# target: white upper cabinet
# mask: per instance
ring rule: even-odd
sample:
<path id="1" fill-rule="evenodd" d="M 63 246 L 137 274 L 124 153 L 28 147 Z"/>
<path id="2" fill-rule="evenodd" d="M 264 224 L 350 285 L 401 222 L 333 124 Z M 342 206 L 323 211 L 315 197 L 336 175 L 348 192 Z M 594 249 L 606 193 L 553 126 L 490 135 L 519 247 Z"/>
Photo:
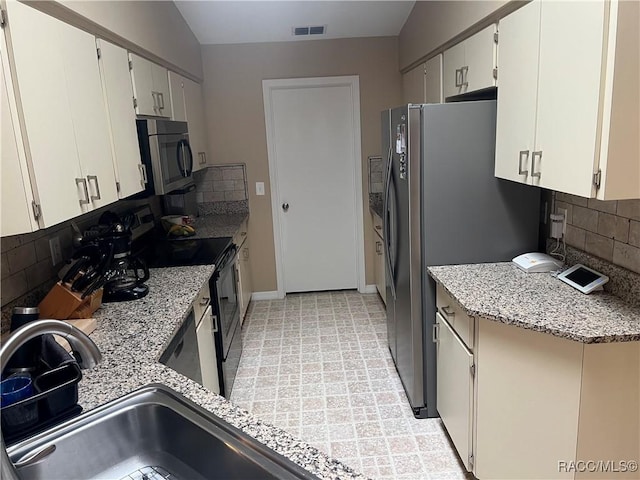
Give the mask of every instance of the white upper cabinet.
<path id="1" fill-rule="evenodd" d="M 189 79 L 183 78 L 184 92 L 184 98 L 187 122 L 188 122 L 189 140 L 194 157 L 193 170 L 196 171 L 207 166 L 208 157 L 207 154 L 208 149 L 204 108 L 203 98 L 201 85 Z"/>
<path id="2" fill-rule="evenodd" d="M 94 37 L 19 2 L 7 2 L 8 30 L 12 45 L 13 69 L 20 93 L 19 103 L 24 122 L 25 151 L 33 174 L 34 185 L 39 203 L 40 226 L 48 227 L 114 201 L 117 197 L 114 172 L 109 141 L 106 109 L 102 100 L 101 84 Z"/>
<path id="3" fill-rule="evenodd" d="M 183 78 L 174 72 L 170 71 L 168 72 L 170 95 L 171 103 L 172 119 L 176 121 L 187 121 L 183 88 Z"/>
<path id="4" fill-rule="evenodd" d="M 637 2 L 545 2 L 533 1 L 500 21 L 500 39 L 495 174 L 499 177 L 585 197 L 604 199 L 640 198 L 640 151 L 638 136 L 640 110 L 638 94 L 639 48 L 637 38 L 640 14 Z"/>
<path id="5" fill-rule="evenodd" d="M 167 69 L 133 53 L 130 53 L 131 69 L 131 75 L 136 103 L 136 114 L 141 115 L 167 117 L 172 117 L 168 73 Z"/>
<path id="6" fill-rule="evenodd" d="M 495 86 L 496 84 L 494 72 L 496 67 L 496 26 L 492 25 L 479 32 L 445 51 L 444 56 L 443 89 L 445 98 L 475 91 Z"/>
<path id="7" fill-rule="evenodd" d="M 100 50 L 99 62 L 104 98 L 107 109 L 110 130 L 111 149 L 114 162 L 119 198 L 124 198 L 144 190 L 146 176 L 141 161 L 137 137 L 135 109 L 132 102 L 133 92 L 129 71 L 127 50 L 100 39 L 95 42 Z"/>
<path id="8" fill-rule="evenodd" d="M 425 64 L 425 103 L 443 103 L 443 92 L 442 88 L 443 84 L 442 75 L 442 53 L 428 60 Z"/>
<path id="9" fill-rule="evenodd" d="M 419 104 L 425 103 L 426 97 L 426 77 L 425 64 L 423 63 L 409 71 L 402 76 L 403 88 L 403 103 L 408 104 L 408 103 Z"/>
<path id="10" fill-rule="evenodd" d="M 32 212 L 33 195 L 27 169 L 27 165 L 18 119 L 16 113 L 16 107 L 8 63 L 5 39 L 3 34 L 0 43 L 0 58 L 1 62 L 0 91 L 1 98 L 0 111 L 1 116 L 0 121 L 1 135 L 0 139 L 2 186 L 0 190 L 1 198 L 0 227 L 0 235 L 5 236 L 26 233 L 38 229 L 38 224 Z"/>

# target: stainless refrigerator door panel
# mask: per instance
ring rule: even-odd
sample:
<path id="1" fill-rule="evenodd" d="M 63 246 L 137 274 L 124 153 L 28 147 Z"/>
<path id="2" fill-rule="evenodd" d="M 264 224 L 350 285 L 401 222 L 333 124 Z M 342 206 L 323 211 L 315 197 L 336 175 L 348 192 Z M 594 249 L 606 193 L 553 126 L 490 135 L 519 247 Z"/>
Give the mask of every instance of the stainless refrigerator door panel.
<path id="1" fill-rule="evenodd" d="M 381 118 L 381 122 L 382 150 L 385 161 L 384 167 L 385 177 L 384 205 L 383 212 L 384 230 L 383 235 L 384 239 L 385 271 L 387 322 L 387 333 L 389 349 L 395 362 L 397 352 L 396 345 L 395 302 L 395 292 L 392 281 L 392 276 L 388 262 L 390 257 L 388 244 L 390 235 L 388 231 L 389 227 L 390 211 L 395 211 L 395 193 L 390 190 L 391 186 L 388 169 L 391 165 L 391 110 L 382 111 Z"/>
<path id="2" fill-rule="evenodd" d="M 492 101 L 424 105 L 423 109 L 424 159 L 424 245 L 426 265 L 440 265 L 507 261 L 524 252 L 537 250 L 540 189 L 494 177 L 496 102 Z"/>
<path id="3" fill-rule="evenodd" d="M 391 128 L 393 147 L 393 163 L 391 171 L 397 204 L 395 228 L 390 230 L 395 246 L 395 258 L 392 258 L 396 280 L 395 318 L 396 336 L 396 367 L 412 407 L 417 408 L 424 406 L 423 385 L 423 363 L 421 298 L 422 290 L 421 280 L 420 203 L 420 109 L 403 107 L 392 111 Z"/>

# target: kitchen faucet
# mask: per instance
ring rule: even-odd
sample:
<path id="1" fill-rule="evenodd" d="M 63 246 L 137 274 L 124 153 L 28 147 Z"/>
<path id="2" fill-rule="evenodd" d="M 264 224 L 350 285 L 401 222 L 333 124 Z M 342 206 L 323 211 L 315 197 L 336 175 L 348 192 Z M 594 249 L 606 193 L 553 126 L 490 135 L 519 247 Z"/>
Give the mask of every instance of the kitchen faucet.
<path id="1" fill-rule="evenodd" d="M 98 348 L 95 344 L 85 333 L 69 324 L 58 320 L 36 320 L 25 325 L 16 330 L 0 348 L 0 371 L 4 370 L 10 358 L 23 344 L 34 338 L 44 334 L 54 334 L 64 337 L 71 346 L 79 366 L 83 369 L 93 368 L 101 361 L 102 357 Z M 2 435 L 0 433 L 0 477 L 4 480 L 20 480 L 16 469 L 8 456 Z"/>

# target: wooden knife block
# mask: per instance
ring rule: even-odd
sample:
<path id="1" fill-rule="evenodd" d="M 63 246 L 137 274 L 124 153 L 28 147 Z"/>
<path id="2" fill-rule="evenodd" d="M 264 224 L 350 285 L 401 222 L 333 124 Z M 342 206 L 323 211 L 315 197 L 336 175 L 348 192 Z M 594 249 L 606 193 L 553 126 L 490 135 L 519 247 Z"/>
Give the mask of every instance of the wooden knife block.
<path id="1" fill-rule="evenodd" d="M 40 318 L 59 319 L 57 320 L 76 319 L 91 318 L 93 313 L 100 307 L 102 300 L 103 290 L 100 289 L 84 299 L 81 299 L 81 294 L 74 292 L 70 290 L 59 281 L 39 304 Z"/>

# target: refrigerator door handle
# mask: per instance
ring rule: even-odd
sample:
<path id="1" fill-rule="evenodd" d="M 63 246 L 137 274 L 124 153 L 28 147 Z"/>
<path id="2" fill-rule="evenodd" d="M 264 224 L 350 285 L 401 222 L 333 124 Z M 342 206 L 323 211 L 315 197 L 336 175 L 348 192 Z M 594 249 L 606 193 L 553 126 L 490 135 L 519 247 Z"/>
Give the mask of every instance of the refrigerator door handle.
<path id="1" fill-rule="evenodd" d="M 388 151 L 387 164 L 384 199 L 384 219 L 383 217 L 384 229 L 383 233 L 384 235 L 384 251 L 387 268 L 390 274 L 390 287 L 393 298 L 396 299 L 395 276 L 395 271 L 394 273 L 390 255 L 390 245 L 391 237 L 389 217 L 389 203 L 388 198 L 390 193 L 392 162 L 392 147 L 390 146 Z"/>

